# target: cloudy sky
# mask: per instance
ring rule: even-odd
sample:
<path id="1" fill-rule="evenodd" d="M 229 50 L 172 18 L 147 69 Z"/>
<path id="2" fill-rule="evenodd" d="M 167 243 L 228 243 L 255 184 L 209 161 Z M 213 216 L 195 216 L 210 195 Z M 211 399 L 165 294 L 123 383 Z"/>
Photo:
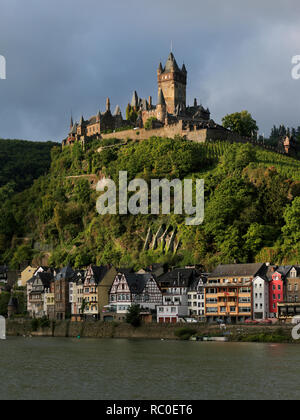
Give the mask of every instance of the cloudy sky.
<path id="1" fill-rule="evenodd" d="M 261 132 L 268 135 L 272 125 L 283 123 L 289 126 L 300 126 L 300 80 L 293 80 L 291 76 L 291 56 L 300 55 L 300 0 L 184 0 L 154 0 L 150 2 L 141 0 L 0 0 L 0 55 L 5 56 L 7 63 L 7 80 L 0 80 L 0 137 L 39 140 L 62 140 L 68 129 L 71 110 L 75 119 L 79 119 L 81 114 L 87 117 L 105 108 L 105 97 L 110 96 L 112 108 L 119 104 L 123 112 L 135 88 L 140 97 L 157 96 L 156 72 L 159 61 L 166 62 L 172 40 L 174 54 L 179 65 L 185 63 L 188 73 L 187 103 L 192 104 L 194 97 L 210 108 L 214 120 L 221 122 L 222 117 L 228 113 L 248 109 L 257 121 Z"/>

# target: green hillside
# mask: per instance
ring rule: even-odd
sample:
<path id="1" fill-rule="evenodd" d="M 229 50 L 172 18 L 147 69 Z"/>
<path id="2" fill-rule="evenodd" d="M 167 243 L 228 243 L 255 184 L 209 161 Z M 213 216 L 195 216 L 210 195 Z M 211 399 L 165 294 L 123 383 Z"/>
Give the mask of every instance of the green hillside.
<path id="1" fill-rule="evenodd" d="M 44 251 L 31 248 L 35 242 L 45 245 L 44 249 L 53 248 L 49 262 L 57 267 L 69 262 L 77 268 L 92 263 L 102 264 L 111 263 L 120 266 L 132 265 L 137 268 L 156 262 L 164 262 L 174 265 L 203 264 L 208 270 L 218 263 L 265 261 L 277 263 L 300 263 L 300 161 L 245 144 L 231 144 L 224 142 L 197 144 L 180 138 L 170 139 L 152 138 L 144 141 L 118 146 L 117 141 L 111 141 L 116 147 L 102 149 L 101 154 L 96 151 L 100 146 L 109 146 L 108 140 L 91 144 L 84 153 L 78 144 L 71 148 L 67 147 L 63 151 L 58 147 L 53 148 L 51 155 L 52 161 L 49 173 L 38 178 L 31 187 L 19 193 L 9 194 L 1 201 L 0 224 L 0 248 L 2 262 L 10 262 L 15 265 L 25 259 L 34 258 L 35 262 L 43 261 Z M 117 181 L 119 171 L 128 171 L 128 180 L 138 176 L 149 182 L 151 178 L 205 178 L 205 220 L 201 226 L 185 226 L 185 215 L 125 215 L 98 215 L 95 206 L 98 193 L 90 188 L 90 181 L 83 177 L 68 180 L 67 176 L 94 174 L 103 174 Z M 155 246 L 150 242 L 145 241 L 150 229 L 153 235 L 163 230 L 168 238 L 174 238 L 174 248 L 162 241 Z M 25 237 L 33 239 L 26 244 L 15 239 Z"/>

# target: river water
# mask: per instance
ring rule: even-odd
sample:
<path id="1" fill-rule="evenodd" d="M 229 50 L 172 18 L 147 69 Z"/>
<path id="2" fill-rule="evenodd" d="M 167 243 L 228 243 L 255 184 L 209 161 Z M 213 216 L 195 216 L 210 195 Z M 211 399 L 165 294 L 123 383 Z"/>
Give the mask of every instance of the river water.
<path id="1" fill-rule="evenodd" d="M 0 341 L 0 399 L 120 399 L 185 400 L 210 399 L 300 399 L 300 346 L 285 344 L 225 343 L 215 343 L 121 339 L 25 338 L 10 337 L 5 341 Z"/>

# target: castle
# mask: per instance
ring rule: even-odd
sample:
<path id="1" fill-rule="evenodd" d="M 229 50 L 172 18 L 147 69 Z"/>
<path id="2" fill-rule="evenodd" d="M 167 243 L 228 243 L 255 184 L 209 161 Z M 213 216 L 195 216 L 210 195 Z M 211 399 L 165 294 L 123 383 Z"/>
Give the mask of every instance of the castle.
<path id="1" fill-rule="evenodd" d="M 244 138 L 237 133 L 231 131 L 216 123 L 211 119 L 209 109 L 204 107 L 194 99 L 193 106 L 187 106 L 186 101 L 187 73 L 185 65 L 179 67 L 174 56 L 171 51 L 164 66 L 160 62 L 157 71 L 157 86 L 158 90 L 156 106 L 152 102 L 152 97 L 140 98 L 135 90 L 131 101 L 126 110 L 137 118 L 127 120 L 123 119 L 119 105 L 112 114 L 110 108 L 110 99 L 107 97 L 105 113 L 100 112 L 86 120 L 82 116 L 79 123 L 73 121 L 72 116 L 68 137 L 62 141 L 63 146 L 80 142 L 83 146 L 92 139 L 111 138 L 141 140 L 146 139 L 152 136 L 172 138 L 177 135 L 196 142 L 200 142 L 220 140 L 227 140 L 231 142 L 251 142 L 266 148 L 272 148 L 252 139 Z M 295 155 L 297 147 L 294 139 L 289 136 L 279 141 L 278 148 L 273 149 L 281 154 Z"/>
<path id="2" fill-rule="evenodd" d="M 232 133 L 210 119 L 210 113 L 209 109 L 197 104 L 197 100 L 195 98 L 193 106 L 186 106 L 187 71 L 185 65 L 183 65 L 180 69 L 174 56 L 171 52 L 164 67 L 160 62 L 157 72 L 158 96 L 156 105 L 153 105 L 151 96 L 147 99 L 139 98 L 136 91 L 134 91 L 131 102 L 128 106 L 136 113 L 137 117 L 134 126 L 143 129 L 147 121 L 150 120 L 152 128 L 157 130 L 157 135 L 168 135 L 172 136 L 175 134 L 186 136 L 185 131 L 192 131 L 200 133 L 201 130 L 214 129 L 216 134 L 210 137 L 212 139 L 227 139 L 232 136 Z M 73 121 L 71 116 L 70 127 L 68 137 L 63 140 L 63 146 L 80 142 L 83 144 L 92 139 L 106 137 L 110 131 L 112 135 L 117 131 L 120 138 L 131 137 L 127 134 L 136 135 L 132 130 L 125 130 L 131 122 L 123 119 L 121 111 L 118 105 L 112 115 L 110 108 L 110 99 L 107 97 L 105 113 L 99 112 L 85 121 L 83 115 L 78 123 Z M 208 137 L 202 132 L 197 141 L 205 141 Z M 165 132 L 160 132 L 163 127 Z M 197 140 L 197 138 L 191 138 L 191 140 Z M 171 132 L 167 129 L 171 127 Z"/>

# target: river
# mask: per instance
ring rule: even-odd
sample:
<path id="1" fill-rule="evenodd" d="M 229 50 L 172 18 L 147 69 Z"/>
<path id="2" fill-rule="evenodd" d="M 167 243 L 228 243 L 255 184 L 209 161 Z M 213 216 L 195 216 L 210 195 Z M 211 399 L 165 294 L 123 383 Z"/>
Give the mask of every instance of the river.
<path id="1" fill-rule="evenodd" d="M 104 399 L 165 400 L 228 399 L 300 399 L 300 346 L 287 344 L 222 343 L 121 339 L 86 339 L 56 338 L 31 338 L 9 337 L 6 341 L 0 341 L 0 399 Z"/>

